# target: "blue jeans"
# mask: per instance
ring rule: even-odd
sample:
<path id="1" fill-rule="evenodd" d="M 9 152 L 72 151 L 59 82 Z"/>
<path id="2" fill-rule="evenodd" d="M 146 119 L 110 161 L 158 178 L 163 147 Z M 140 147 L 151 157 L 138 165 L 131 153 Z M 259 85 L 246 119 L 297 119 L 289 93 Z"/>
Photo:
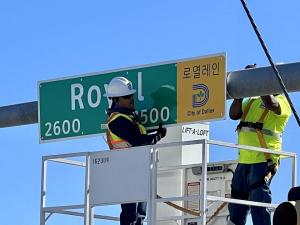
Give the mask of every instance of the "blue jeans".
<path id="1" fill-rule="evenodd" d="M 147 204 L 146 202 L 141 202 L 137 203 L 133 203 L 121 204 L 121 207 L 122 211 L 120 215 L 120 225 L 141 225 L 143 224 L 143 220 L 146 216 L 146 212 Z"/>
<path id="2" fill-rule="evenodd" d="M 267 182 L 264 179 L 267 172 L 267 164 L 263 162 L 264 163 L 248 164 L 243 164 L 239 163 L 235 171 L 232 181 L 232 198 L 246 200 L 261 202 L 266 203 L 271 203 L 271 197 L 270 184 L 271 180 Z M 238 204 L 234 204 L 230 203 L 228 207 L 230 215 L 230 220 L 236 225 L 245 225 L 247 216 L 251 208 L 251 213 L 253 225 L 271 225 L 271 220 L 270 213 L 269 209 L 262 207 L 251 206 Z"/>

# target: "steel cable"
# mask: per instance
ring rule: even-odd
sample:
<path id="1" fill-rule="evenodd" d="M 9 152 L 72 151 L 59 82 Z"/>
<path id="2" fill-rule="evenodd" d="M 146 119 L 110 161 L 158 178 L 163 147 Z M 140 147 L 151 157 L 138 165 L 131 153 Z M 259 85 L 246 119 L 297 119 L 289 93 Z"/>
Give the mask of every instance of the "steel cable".
<path id="1" fill-rule="evenodd" d="M 299 127 L 300 127 L 300 119 L 294 106 L 290 98 L 284 83 L 280 74 L 275 64 L 274 63 L 272 58 L 269 52 L 261 35 L 251 14 L 249 10 L 245 1 L 246 0 L 240 0 L 247 15 L 256 34 L 263 49 L 265 53 L 277 78 L 285 96 L 286 97 L 289 104 L 295 117 Z"/>

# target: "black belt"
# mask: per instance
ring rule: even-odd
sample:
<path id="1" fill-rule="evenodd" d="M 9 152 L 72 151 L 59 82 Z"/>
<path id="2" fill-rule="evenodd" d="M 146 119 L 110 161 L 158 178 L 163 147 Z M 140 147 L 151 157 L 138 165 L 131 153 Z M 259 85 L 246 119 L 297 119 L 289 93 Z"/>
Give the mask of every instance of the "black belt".
<path id="1" fill-rule="evenodd" d="M 241 129 L 242 127 L 246 127 L 262 130 L 263 128 L 263 123 L 255 122 L 257 123 L 250 122 L 246 122 L 242 121 L 238 124 L 237 129 L 237 130 Z"/>

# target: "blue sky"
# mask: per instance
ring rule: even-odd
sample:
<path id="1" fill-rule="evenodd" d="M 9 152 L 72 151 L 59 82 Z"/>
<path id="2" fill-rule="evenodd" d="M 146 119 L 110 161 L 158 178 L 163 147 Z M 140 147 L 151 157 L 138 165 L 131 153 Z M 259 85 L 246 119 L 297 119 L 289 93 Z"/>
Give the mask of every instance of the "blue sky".
<path id="1" fill-rule="evenodd" d="M 0 94 L 0 106 L 37 100 L 37 81 L 87 73 L 160 62 L 223 52 L 227 52 L 227 71 L 240 70 L 248 63 L 257 63 L 259 67 L 268 65 L 267 61 L 239 1 L 216 0 L 204 1 L 195 0 L 183 1 L 176 0 L 152 1 L 94 1 L 63 0 L 41 1 L 35 0 L 21 1 L 0 1 L 0 71 L 1 75 Z M 46 155 L 81 151 L 107 149 L 101 137 L 80 139 L 76 140 L 43 144 L 38 144 L 38 125 L 34 124 L 25 126 L 0 129 L 1 152 L 0 163 L 0 213 L 3 224 L 39 225 L 41 162 L 41 156 Z M 300 33 L 298 28 L 300 20 L 300 2 L 295 0 L 278 1 L 249 1 L 249 6 L 275 61 L 284 63 L 300 61 Z M 72 171 L 62 166 L 56 167 L 49 165 L 49 203 L 57 204 L 56 198 L 68 203 L 80 203 L 79 195 L 82 194 L 82 171 Z M 272 185 L 274 202 L 279 202 L 285 199 L 290 186 L 290 160 L 283 160 L 282 166 Z M 236 143 L 236 135 L 233 130 L 237 122 L 226 120 L 211 123 L 211 138 Z M 295 119 L 291 117 L 284 135 L 283 149 L 298 152 L 297 140 L 299 132 Z M 81 219 L 62 216 L 53 216 L 47 224 L 82 224 Z M 216 150 L 211 151 L 210 158 L 214 161 L 236 158 L 236 152 Z M 298 111 L 300 111 L 299 94 L 291 94 L 292 99 Z M 64 187 L 58 191 L 60 185 Z M 231 101 L 227 101 L 228 107 Z"/>

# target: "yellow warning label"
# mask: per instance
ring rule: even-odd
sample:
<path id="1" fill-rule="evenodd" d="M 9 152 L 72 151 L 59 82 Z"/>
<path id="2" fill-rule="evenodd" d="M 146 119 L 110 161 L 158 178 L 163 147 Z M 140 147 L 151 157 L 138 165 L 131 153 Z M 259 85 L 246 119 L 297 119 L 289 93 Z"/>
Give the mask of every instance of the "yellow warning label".
<path id="1" fill-rule="evenodd" d="M 225 87 L 226 59 L 225 55 L 218 55 L 220 56 L 215 56 L 204 58 L 181 62 L 177 62 L 177 122 L 180 123 L 218 119 L 222 119 L 225 114 L 225 108 L 226 94 Z"/>

